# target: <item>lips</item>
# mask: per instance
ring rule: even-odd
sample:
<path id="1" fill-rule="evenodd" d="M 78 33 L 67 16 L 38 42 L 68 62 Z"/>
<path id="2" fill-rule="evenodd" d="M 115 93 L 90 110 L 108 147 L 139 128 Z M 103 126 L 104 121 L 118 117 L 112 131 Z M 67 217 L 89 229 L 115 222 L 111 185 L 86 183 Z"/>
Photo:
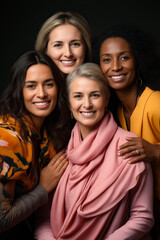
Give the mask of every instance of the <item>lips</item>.
<path id="1" fill-rule="evenodd" d="M 71 65 L 75 63 L 76 59 L 72 60 L 61 60 L 59 61 L 65 65 Z"/>
<path id="2" fill-rule="evenodd" d="M 37 103 L 33 103 L 38 106 L 43 106 L 49 103 L 50 102 L 35 102 Z"/>
<path id="3" fill-rule="evenodd" d="M 92 117 L 94 115 L 95 111 L 87 112 L 80 111 L 82 112 L 80 112 L 83 116 L 88 117 Z"/>
<path id="4" fill-rule="evenodd" d="M 34 105 L 39 109 L 44 109 L 48 108 L 50 101 L 46 101 L 44 102 L 35 102 Z"/>
<path id="5" fill-rule="evenodd" d="M 119 75 L 113 75 L 108 77 L 115 81 L 117 81 L 117 82 L 122 80 L 126 75 L 127 74 L 123 74 Z"/>

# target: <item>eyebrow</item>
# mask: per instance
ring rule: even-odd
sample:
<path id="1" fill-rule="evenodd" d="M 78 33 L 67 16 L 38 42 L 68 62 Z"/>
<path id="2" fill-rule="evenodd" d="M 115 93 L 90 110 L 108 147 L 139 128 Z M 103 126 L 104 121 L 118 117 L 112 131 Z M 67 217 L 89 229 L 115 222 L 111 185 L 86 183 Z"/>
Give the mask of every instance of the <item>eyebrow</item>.
<path id="1" fill-rule="evenodd" d="M 52 44 L 55 43 L 62 43 L 64 41 L 55 40 L 57 41 L 53 41 Z M 81 42 L 81 39 L 72 39 L 71 42 L 73 42 L 77 41 Z"/>
<path id="2" fill-rule="evenodd" d="M 121 55 L 127 53 L 132 53 L 129 51 L 123 51 L 119 53 Z M 113 54 L 111 53 L 105 53 L 100 56 L 109 56 Z"/>
<path id="3" fill-rule="evenodd" d="M 101 92 L 101 90 L 94 90 L 96 91 L 92 91 L 89 93 L 94 93 Z M 83 92 L 73 92 L 73 94 L 81 94 Z"/>
<path id="4" fill-rule="evenodd" d="M 23 83 L 37 83 L 37 81 L 33 80 L 28 80 Z M 54 79 L 52 78 L 51 78 L 44 80 L 45 84 L 47 82 L 54 81 Z"/>

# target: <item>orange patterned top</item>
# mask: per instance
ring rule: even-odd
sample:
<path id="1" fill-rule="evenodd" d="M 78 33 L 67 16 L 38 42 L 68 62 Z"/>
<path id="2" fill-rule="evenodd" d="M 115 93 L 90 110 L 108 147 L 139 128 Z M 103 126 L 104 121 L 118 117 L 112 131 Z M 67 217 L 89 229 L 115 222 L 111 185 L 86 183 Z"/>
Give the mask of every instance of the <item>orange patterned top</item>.
<path id="1" fill-rule="evenodd" d="M 25 210 L 28 216 L 31 213 L 41 205 L 43 201 L 42 198 L 44 198 L 44 201 L 48 200 L 48 195 L 44 188 L 38 184 L 39 178 L 39 173 L 40 169 L 47 165 L 50 160 L 56 153 L 54 149 L 53 144 L 47 136 L 46 131 L 43 132 L 43 136 L 40 136 L 36 129 L 35 129 L 29 116 L 25 115 L 22 119 L 26 127 L 28 140 L 23 140 L 20 133 L 20 126 L 18 122 L 13 118 L 10 115 L 5 123 L 1 117 L 0 120 L 0 231 L 3 231 L 13 226 L 25 218 L 24 212 Z M 36 194 L 32 200 L 30 200 L 32 197 L 27 196 L 27 193 L 32 191 L 33 195 Z M 23 203 L 20 200 L 23 195 L 23 202 L 26 197 L 27 206 Z M 35 151 L 36 148 L 39 151 Z M 26 211 L 26 207 L 28 207 L 27 211 Z M 44 197 L 41 195 L 45 195 Z M 41 200 L 39 199 L 41 196 Z"/>

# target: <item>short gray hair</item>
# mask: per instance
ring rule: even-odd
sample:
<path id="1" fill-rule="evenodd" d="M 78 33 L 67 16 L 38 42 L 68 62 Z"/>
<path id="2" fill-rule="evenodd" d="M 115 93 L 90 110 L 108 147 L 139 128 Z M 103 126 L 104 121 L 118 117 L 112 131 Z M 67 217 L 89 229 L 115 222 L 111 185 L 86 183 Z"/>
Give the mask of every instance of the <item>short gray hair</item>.
<path id="1" fill-rule="evenodd" d="M 108 99 L 110 95 L 110 93 L 106 77 L 105 76 L 100 68 L 97 64 L 89 62 L 90 63 L 85 63 L 77 67 L 70 73 L 68 75 L 66 79 L 66 83 L 67 93 L 69 97 L 70 90 L 70 86 L 73 81 L 78 77 L 84 77 L 93 80 L 102 84 L 104 88 L 103 89 L 105 94 Z"/>

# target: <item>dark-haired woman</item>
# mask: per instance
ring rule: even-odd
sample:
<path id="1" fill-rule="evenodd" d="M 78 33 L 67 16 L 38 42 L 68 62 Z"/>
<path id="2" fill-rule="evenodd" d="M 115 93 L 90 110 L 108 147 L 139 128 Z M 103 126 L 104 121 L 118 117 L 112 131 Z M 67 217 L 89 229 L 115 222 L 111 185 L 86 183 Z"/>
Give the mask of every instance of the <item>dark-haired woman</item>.
<path id="1" fill-rule="evenodd" d="M 112 93 L 110 103 L 110 109 L 115 113 L 115 117 L 122 127 L 136 134 L 139 138 L 127 138 L 128 142 L 120 146 L 119 153 L 121 155 L 126 159 L 132 156 L 134 158 L 131 163 L 142 161 L 146 161 L 151 162 L 153 170 L 155 182 L 154 186 L 155 188 L 155 228 L 156 228 L 154 236 L 156 240 L 160 234 L 160 107 L 159 109 L 160 97 L 159 84 L 157 80 L 157 68 L 158 60 L 152 48 L 152 43 L 147 35 L 140 29 L 134 26 L 124 25 L 115 25 L 108 29 L 101 35 L 97 37 L 93 44 L 94 60 L 100 64 L 101 68 L 107 79 Z"/>
<path id="2" fill-rule="evenodd" d="M 33 239 L 32 230 L 34 225 L 32 215 L 40 206 L 45 205 L 48 201 L 48 196 L 56 186 L 60 178 L 68 165 L 67 159 L 63 149 L 66 145 L 70 135 L 68 121 L 68 111 L 66 107 L 66 102 L 64 97 L 63 80 L 56 66 L 48 56 L 36 51 L 29 51 L 20 57 L 15 63 L 12 68 L 10 76 L 10 81 L 7 88 L 2 95 L 0 102 L 0 239 Z"/>

